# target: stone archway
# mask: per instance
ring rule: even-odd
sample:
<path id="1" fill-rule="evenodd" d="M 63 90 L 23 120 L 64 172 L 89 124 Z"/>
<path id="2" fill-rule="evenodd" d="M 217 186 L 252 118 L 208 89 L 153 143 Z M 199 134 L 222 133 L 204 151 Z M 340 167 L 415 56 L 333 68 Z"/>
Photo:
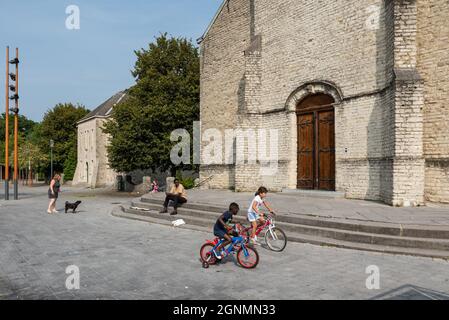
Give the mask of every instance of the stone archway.
<path id="1" fill-rule="evenodd" d="M 339 130 L 335 126 L 335 107 L 339 105 L 343 99 L 342 93 L 337 86 L 330 82 L 326 81 L 317 81 L 303 84 L 288 97 L 286 104 L 286 108 L 289 115 L 291 137 L 290 150 L 288 189 L 309 189 L 330 190 L 334 191 L 336 187 L 335 146 L 335 129 Z M 309 146 L 301 141 L 301 135 L 308 135 L 308 142 Z M 304 162 L 308 151 L 311 158 L 308 164 Z M 320 124 L 322 133 L 321 150 L 320 147 L 319 134 Z M 301 132 L 301 126 L 305 129 Z M 324 167 L 319 165 L 324 163 Z"/>

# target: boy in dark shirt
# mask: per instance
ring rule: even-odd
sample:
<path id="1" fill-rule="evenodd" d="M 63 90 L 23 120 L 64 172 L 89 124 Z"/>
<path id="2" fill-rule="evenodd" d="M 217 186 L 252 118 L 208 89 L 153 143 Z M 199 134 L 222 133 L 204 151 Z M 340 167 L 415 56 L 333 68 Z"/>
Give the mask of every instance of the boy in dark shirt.
<path id="1" fill-rule="evenodd" d="M 216 248 L 215 252 L 214 252 L 218 259 L 222 259 L 221 254 L 222 249 L 229 245 L 232 241 L 230 234 L 233 228 L 227 224 L 232 222 L 233 215 L 237 214 L 239 210 L 239 206 L 235 203 L 231 203 L 228 211 L 224 212 L 217 220 L 214 226 L 214 235 L 222 239 L 224 238 L 226 240 L 220 246 Z"/>

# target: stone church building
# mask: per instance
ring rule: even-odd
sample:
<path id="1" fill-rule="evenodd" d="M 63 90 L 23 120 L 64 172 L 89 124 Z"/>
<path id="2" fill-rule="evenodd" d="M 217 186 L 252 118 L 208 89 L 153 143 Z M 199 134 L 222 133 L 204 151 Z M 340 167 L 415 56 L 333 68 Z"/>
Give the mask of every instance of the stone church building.
<path id="1" fill-rule="evenodd" d="M 73 182 L 74 185 L 85 185 L 94 188 L 109 186 L 113 186 L 115 184 L 117 173 L 108 166 L 107 147 L 109 136 L 102 131 L 103 124 L 111 115 L 113 107 L 127 97 L 124 91 L 116 94 L 103 103 L 98 107 L 88 114 L 78 122 L 78 142 L 77 165 Z"/>
<path id="2" fill-rule="evenodd" d="M 331 1 L 265 0 L 225 0 L 204 35 L 199 39 L 201 52 L 201 131 L 216 127 L 223 131 L 230 128 L 253 129 L 263 128 L 279 130 L 279 168 L 276 175 L 264 176 L 259 174 L 259 163 L 201 165 L 200 180 L 207 180 L 208 188 L 232 188 L 238 191 L 255 191 L 261 184 L 276 192 L 286 189 L 306 189 L 344 192 L 347 198 L 378 200 L 396 206 L 414 206 L 430 201 L 449 203 L 449 0 L 337 0 Z"/>

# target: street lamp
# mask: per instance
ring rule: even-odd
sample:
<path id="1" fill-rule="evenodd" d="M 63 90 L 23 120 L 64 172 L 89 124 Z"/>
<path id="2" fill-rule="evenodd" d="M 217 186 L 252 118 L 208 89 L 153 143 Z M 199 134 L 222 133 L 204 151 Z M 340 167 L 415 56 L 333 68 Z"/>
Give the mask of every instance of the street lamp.
<path id="1" fill-rule="evenodd" d="M 53 179 L 53 152 L 54 144 L 54 140 L 51 139 L 50 141 L 51 157 L 51 175 L 50 179 Z"/>

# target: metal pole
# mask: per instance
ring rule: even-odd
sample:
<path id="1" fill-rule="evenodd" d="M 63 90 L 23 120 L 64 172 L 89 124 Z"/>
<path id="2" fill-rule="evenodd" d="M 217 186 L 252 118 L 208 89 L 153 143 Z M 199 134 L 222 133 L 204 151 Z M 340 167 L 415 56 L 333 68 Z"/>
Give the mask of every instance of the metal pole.
<path id="1" fill-rule="evenodd" d="M 30 158 L 29 158 L 28 165 L 28 185 L 31 186 L 33 185 L 32 175 L 32 171 L 31 162 Z M 28 156 L 29 157 L 29 154 Z"/>
<path id="2" fill-rule="evenodd" d="M 4 180 L 5 190 L 5 200 L 9 200 L 9 45 L 6 49 L 6 91 L 5 95 L 6 97 L 5 128 L 5 176 Z"/>
<path id="3" fill-rule="evenodd" d="M 19 104 L 18 97 L 15 101 L 14 124 L 14 200 L 18 200 L 18 127 L 19 125 L 18 122 Z M 16 94 L 19 95 L 19 63 L 16 63 L 16 80 L 15 82 Z M 19 50 L 20 49 L 16 48 L 16 59 L 19 59 Z"/>
<path id="4" fill-rule="evenodd" d="M 51 143 L 51 173 L 50 182 L 51 180 L 52 178 L 53 180 L 53 150 L 52 141 Z"/>

